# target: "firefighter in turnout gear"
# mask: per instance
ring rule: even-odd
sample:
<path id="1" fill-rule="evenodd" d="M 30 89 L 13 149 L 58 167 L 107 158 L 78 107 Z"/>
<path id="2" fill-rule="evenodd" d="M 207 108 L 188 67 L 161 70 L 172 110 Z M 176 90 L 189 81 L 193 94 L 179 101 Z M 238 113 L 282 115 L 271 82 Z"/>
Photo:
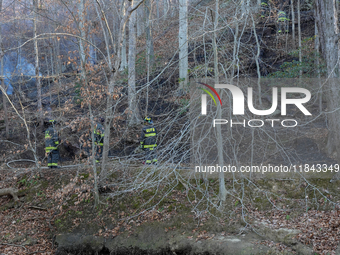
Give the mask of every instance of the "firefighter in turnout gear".
<path id="1" fill-rule="evenodd" d="M 103 124 L 105 120 L 103 119 L 105 118 L 99 118 L 99 122 L 97 122 L 95 127 L 94 130 L 94 134 L 96 150 L 95 155 L 96 162 L 98 163 L 100 159 L 102 156 L 103 150 L 104 134 L 105 132 Z"/>
<path id="2" fill-rule="evenodd" d="M 58 167 L 59 155 L 59 148 L 58 150 L 59 142 L 59 136 L 58 132 L 54 129 L 54 125 L 57 123 L 53 120 L 49 120 L 48 125 L 48 127 L 45 132 L 45 148 L 47 156 L 48 166 L 50 168 L 56 168 Z"/>
<path id="3" fill-rule="evenodd" d="M 288 24 L 289 18 L 288 20 L 286 12 L 282 11 L 279 11 L 278 13 L 278 17 L 277 24 L 278 22 L 278 27 L 277 31 L 279 34 L 283 32 L 287 32 L 289 31 L 288 28 L 289 30 Z"/>
<path id="4" fill-rule="evenodd" d="M 149 164 L 154 163 L 152 164 L 157 164 L 156 152 L 155 151 L 157 145 L 156 142 L 157 135 L 157 131 L 153 124 L 153 122 L 150 117 L 145 117 L 144 121 L 144 125 L 145 125 L 142 129 L 142 131 L 140 143 L 141 148 L 145 151 L 145 164 Z"/>
<path id="5" fill-rule="evenodd" d="M 269 9 L 268 0 L 261 0 L 261 18 L 265 18 L 268 17 L 269 13 Z"/>

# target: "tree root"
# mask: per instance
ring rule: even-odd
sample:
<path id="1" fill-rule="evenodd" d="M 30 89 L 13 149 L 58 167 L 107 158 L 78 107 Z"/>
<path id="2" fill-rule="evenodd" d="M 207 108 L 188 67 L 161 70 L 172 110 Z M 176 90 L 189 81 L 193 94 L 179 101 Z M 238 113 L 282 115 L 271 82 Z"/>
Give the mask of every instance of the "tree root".
<path id="1" fill-rule="evenodd" d="M 13 188 L 6 188 L 4 189 L 0 189 L 0 196 L 9 195 L 11 195 L 14 199 L 16 202 L 20 200 L 19 199 L 17 195 L 18 194 L 18 190 Z"/>

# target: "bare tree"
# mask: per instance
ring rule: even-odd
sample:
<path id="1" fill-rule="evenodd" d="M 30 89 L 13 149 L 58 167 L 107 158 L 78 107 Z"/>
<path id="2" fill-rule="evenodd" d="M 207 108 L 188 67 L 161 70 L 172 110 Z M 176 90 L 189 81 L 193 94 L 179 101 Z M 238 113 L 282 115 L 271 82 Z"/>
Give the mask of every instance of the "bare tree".
<path id="1" fill-rule="evenodd" d="M 301 17 L 300 4 L 300 0 L 297 0 L 297 4 L 298 20 L 298 38 L 299 54 L 299 62 L 302 63 L 302 51 L 301 34 Z M 299 76 L 301 79 L 302 75 L 302 68 L 299 73 Z"/>
<path id="2" fill-rule="evenodd" d="M 126 45 L 127 47 L 126 31 L 123 32 L 125 33 L 123 37 L 124 38 L 121 47 L 121 62 L 120 71 L 121 71 L 125 70 L 128 66 L 127 59 L 127 54 Z M 126 14 L 126 1 L 123 1 L 121 9 L 122 9 L 122 16 L 124 17 Z"/>
<path id="3" fill-rule="evenodd" d="M 138 109 L 136 89 L 136 24 L 137 12 L 133 12 L 129 20 L 129 44 L 128 67 L 128 98 L 130 115 L 129 119 L 129 123 L 130 125 L 137 124 L 140 122 L 139 110 Z M 133 0 L 131 2 L 131 6 L 134 6 L 135 1 Z"/>
<path id="4" fill-rule="evenodd" d="M 338 162 L 340 162 L 340 122 L 339 99 L 339 84 L 333 79 L 339 77 L 338 53 L 339 47 L 338 43 L 340 36 L 338 32 L 338 14 L 336 11 L 335 0 L 330 1 L 316 0 L 315 3 L 317 28 L 320 36 L 320 43 L 322 55 L 327 65 L 327 71 L 329 79 L 327 91 L 327 106 L 329 111 L 330 111 L 328 120 L 329 130 L 327 146 L 328 152 L 330 154 L 337 153 Z"/>
<path id="5" fill-rule="evenodd" d="M 168 7 L 168 0 L 163 0 L 163 18 L 165 21 L 167 17 Z"/>
<path id="6" fill-rule="evenodd" d="M 154 59 L 153 36 L 152 38 L 151 16 L 152 12 L 152 5 L 150 0 L 146 0 L 144 4 L 145 6 L 145 11 L 146 27 L 145 32 L 146 30 L 146 49 L 147 47 L 146 54 L 147 74 L 147 78 L 146 99 L 146 104 L 145 115 L 147 115 L 148 108 L 149 102 L 149 88 L 150 68 L 152 68 L 153 63 Z"/>
<path id="7" fill-rule="evenodd" d="M 33 11 L 34 9 L 33 28 L 34 43 L 35 61 L 35 75 L 37 91 L 38 109 L 38 119 L 42 128 L 43 125 L 43 115 L 42 104 L 41 85 L 40 75 L 39 60 L 39 51 L 38 47 L 37 30 L 38 9 L 38 2 L 37 0 L 33 0 Z"/>
<path id="8" fill-rule="evenodd" d="M 219 67 L 218 69 L 219 62 L 217 46 L 217 32 L 219 16 L 219 0 L 215 0 L 215 12 L 213 24 L 214 24 L 213 35 L 213 42 L 214 62 L 215 84 L 219 84 Z M 221 126 L 220 125 L 216 127 L 217 133 L 218 160 L 219 164 L 220 165 L 224 165 L 223 149 L 222 136 Z M 220 171 L 219 176 L 219 200 L 221 201 L 221 205 L 225 202 L 226 198 L 227 191 L 225 187 L 225 182 L 224 173 Z M 222 110 L 220 104 L 217 110 L 217 115 L 220 120 L 222 117 Z"/>
<path id="9" fill-rule="evenodd" d="M 292 20 L 292 39 L 293 47 L 295 47 L 295 14 L 294 10 L 295 12 L 294 5 L 294 0 L 291 0 L 291 4 Z"/>
<path id="10" fill-rule="evenodd" d="M 6 133 L 6 138 L 10 137 L 9 136 L 9 129 L 8 116 L 7 103 L 7 99 L 5 93 L 2 93 L 2 97 L 4 112 L 5 125 Z M 1 85 L 3 89 L 3 91 L 7 91 L 6 90 L 4 79 L 4 63 L 3 56 L 1 56 L 1 77 Z M 2 45 L 2 27 L 0 24 L 0 45 Z M 2 0 L 0 2 L 0 14 L 2 11 Z"/>
<path id="11" fill-rule="evenodd" d="M 106 167 L 106 163 L 108 159 L 108 155 L 110 146 L 110 136 L 111 126 L 110 126 L 113 116 L 113 106 L 112 108 L 113 103 L 114 89 L 115 82 L 117 78 L 119 67 L 121 63 L 121 48 L 123 41 L 125 37 L 125 30 L 126 24 L 129 19 L 131 15 L 145 0 L 141 0 L 133 6 L 130 6 L 127 10 L 125 16 L 122 17 L 119 28 L 118 34 L 117 45 L 118 51 L 112 63 L 113 66 L 110 66 L 111 72 L 108 81 L 108 85 L 106 95 L 107 93 L 107 101 L 105 115 L 105 135 L 103 148 L 102 169 L 102 175 L 105 176 Z M 110 29 L 105 15 L 102 9 L 102 18 L 104 19 L 106 28 L 108 29 L 111 40 L 113 42 L 113 37 Z"/>
<path id="12" fill-rule="evenodd" d="M 85 78 L 85 65 L 86 57 L 85 52 L 84 41 L 82 40 L 86 39 L 85 26 L 84 22 L 85 14 L 85 5 L 84 0 L 78 0 L 78 17 L 79 21 L 78 23 L 78 27 L 80 34 L 81 39 L 78 40 L 79 44 L 79 48 L 80 60 L 82 71 L 81 75 L 82 77 L 82 82 L 84 82 Z"/>
<path id="13" fill-rule="evenodd" d="M 184 88 L 188 81 L 188 16 L 187 18 L 188 10 L 188 0 L 179 0 L 179 32 L 178 36 L 179 40 L 179 90 L 184 89 Z"/>

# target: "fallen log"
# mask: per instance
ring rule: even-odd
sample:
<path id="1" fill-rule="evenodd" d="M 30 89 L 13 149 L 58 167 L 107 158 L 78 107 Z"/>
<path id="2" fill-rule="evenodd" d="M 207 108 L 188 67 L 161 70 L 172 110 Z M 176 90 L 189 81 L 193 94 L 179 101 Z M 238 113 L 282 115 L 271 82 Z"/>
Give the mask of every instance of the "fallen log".
<path id="1" fill-rule="evenodd" d="M 11 195 L 14 199 L 15 201 L 19 201 L 19 199 L 17 195 L 18 194 L 18 190 L 13 188 L 6 188 L 4 189 L 0 189 L 0 196 L 9 195 Z"/>

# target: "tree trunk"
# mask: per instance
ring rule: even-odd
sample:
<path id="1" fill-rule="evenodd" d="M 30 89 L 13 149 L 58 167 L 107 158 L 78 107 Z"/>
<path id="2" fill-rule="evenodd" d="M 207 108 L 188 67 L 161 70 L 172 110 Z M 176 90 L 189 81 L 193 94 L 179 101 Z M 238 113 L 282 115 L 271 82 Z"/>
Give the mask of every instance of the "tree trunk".
<path id="1" fill-rule="evenodd" d="M 235 27 L 234 41 L 233 50 L 233 60 L 232 65 L 231 80 L 233 80 L 235 75 L 235 67 L 239 68 L 237 58 L 238 60 L 237 51 L 237 46 L 239 31 L 239 26 L 238 22 L 236 22 Z"/>
<path id="2" fill-rule="evenodd" d="M 136 77 L 135 73 L 136 59 L 136 22 L 137 12 L 133 12 L 131 15 L 129 22 L 129 43 L 128 66 L 128 98 L 130 114 L 129 120 L 129 124 L 131 125 L 138 124 L 140 121 L 138 106 L 137 102 L 136 87 Z M 131 6 L 135 5 L 134 4 L 134 0 L 131 1 Z"/>
<path id="3" fill-rule="evenodd" d="M 5 129 L 6 138 L 10 137 L 9 136 L 9 129 L 8 116 L 7 103 L 7 99 L 5 93 L 2 93 L 2 98 L 4 111 Z M 4 77 L 4 63 L 2 55 L 1 58 L 1 69 L 0 73 L 1 77 Z M 1 85 L 5 92 L 8 89 L 5 87 L 4 78 L 2 78 L 1 81 Z M 2 27 L 0 24 L 0 45 L 2 45 Z M 2 0 L 0 0 L 0 14 L 2 11 Z"/>
<path id="4" fill-rule="evenodd" d="M 255 56 L 255 60 L 257 69 L 258 81 L 258 85 L 259 101 L 259 105 L 263 106 L 262 105 L 262 101 L 261 97 L 262 93 L 261 88 L 261 77 L 260 70 L 259 59 L 261 48 L 260 50 L 260 45 L 257 34 L 256 29 L 255 23 L 253 17 L 252 18 L 254 34 L 256 41 L 257 51 Z"/>
<path id="5" fill-rule="evenodd" d="M 38 121 L 42 129 L 43 125 L 43 117 L 42 102 L 41 87 L 41 83 L 39 73 L 39 59 L 38 40 L 34 39 L 35 62 L 35 74 L 37 91 L 38 109 Z M 37 21 L 38 15 L 37 0 L 33 0 L 34 11 L 33 28 L 33 35 L 35 39 L 37 36 Z"/>
<path id="6" fill-rule="evenodd" d="M 329 78 L 326 90 L 327 104 L 329 115 L 328 122 L 329 130 L 327 146 L 328 154 L 332 155 L 336 151 L 338 163 L 340 162 L 340 137 L 339 133 L 340 127 L 340 110 L 334 110 L 339 108 L 339 85 L 334 78 L 339 77 L 339 67 L 337 63 L 338 59 L 338 52 L 339 48 L 338 41 L 339 37 L 337 24 L 338 20 L 335 4 L 335 0 L 328 1 L 320 0 L 315 0 L 316 14 L 316 19 L 318 30 L 320 37 L 320 43 L 322 55 L 326 63 L 328 76 Z"/>
<path id="7" fill-rule="evenodd" d="M 322 113 L 322 109 L 323 91 L 323 86 L 320 80 L 321 76 L 320 71 L 319 65 L 320 67 L 319 54 L 320 53 L 319 50 L 320 46 L 319 39 L 319 35 L 316 19 L 315 21 L 315 44 L 314 48 L 315 52 L 315 63 L 317 74 L 319 86 L 319 92 L 318 90 L 319 98 L 319 108 L 320 114 Z M 316 14 L 315 15 L 316 17 Z"/>
<path id="8" fill-rule="evenodd" d="M 298 38 L 299 54 L 299 61 L 301 65 L 302 62 L 302 51 L 301 47 L 302 49 L 301 36 L 301 17 L 300 4 L 300 0 L 297 0 L 297 5 L 298 21 Z M 302 70 L 300 70 L 299 75 L 300 80 L 302 77 Z"/>
<path id="9" fill-rule="evenodd" d="M 152 67 L 154 60 L 154 50 L 153 46 L 152 29 L 150 25 L 151 16 L 152 10 L 152 6 L 150 0 L 146 0 L 144 4 L 145 6 L 146 30 L 145 28 L 146 34 L 146 42 L 147 50 L 146 54 L 147 70 L 147 79 L 146 98 L 146 102 L 145 115 L 146 117 L 148 111 L 149 93 L 149 86 L 150 70 Z"/>
<path id="10" fill-rule="evenodd" d="M 127 44 L 126 36 L 126 32 L 124 29 L 124 37 L 123 42 L 121 46 L 121 62 L 120 71 L 123 71 L 128 67 L 127 58 L 126 44 Z M 123 16 L 125 16 L 126 9 L 125 0 L 122 9 Z"/>
<path id="11" fill-rule="evenodd" d="M 163 19 L 166 20 L 167 16 L 168 9 L 167 4 L 167 0 L 163 0 Z"/>
<path id="12" fill-rule="evenodd" d="M 219 6 L 219 0 L 215 0 L 214 30 L 213 35 L 213 41 L 214 63 L 215 84 L 219 84 L 218 54 L 217 45 L 217 38 L 216 31 L 218 26 L 219 12 L 218 14 Z M 221 126 L 222 125 L 217 125 L 216 129 L 217 133 L 217 137 L 218 159 L 218 164 L 221 166 L 225 165 L 224 164 L 223 149 Z M 222 206 L 224 201 L 225 203 L 227 191 L 225 187 L 225 183 L 224 172 L 221 171 L 219 174 L 219 199 L 221 203 Z M 221 112 L 222 110 L 220 105 L 218 105 L 217 113 L 218 119 L 222 119 L 222 114 Z"/>
<path id="13" fill-rule="evenodd" d="M 83 39 L 80 39 L 79 40 L 79 49 L 80 59 L 82 71 L 81 78 L 82 76 L 82 82 L 84 82 L 85 78 L 85 64 L 86 59 L 84 46 L 84 42 L 85 41 L 81 40 L 86 38 L 86 36 L 84 22 L 85 13 L 84 0 L 79 0 L 78 10 L 79 20 L 79 24 L 80 36 Z"/>
<path id="14" fill-rule="evenodd" d="M 145 9 L 146 27 L 146 35 L 147 53 L 147 57 L 151 66 L 152 66 L 154 59 L 154 52 L 153 41 L 151 24 L 150 23 L 152 11 L 152 6 L 150 0 L 146 0 L 145 3 Z"/>
<path id="15" fill-rule="evenodd" d="M 294 10 L 295 12 L 294 7 L 294 0 L 291 0 L 291 4 L 292 20 L 292 40 L 293 48 L 295 48 L 295 15 Z"/>
<path id="16" fill-rule="evenodd" d="M 188 0 L 179 0 L 179 80 L 179 88 L 180 90 L 184 89 L 184 88 L 188 81 L 188 21 L 187 17 L 188 7 Z"/>
<path id="17" fill-rule="evenodd" d="M 95 5 L 95 8 L 97 13 L 98 19 L 100 23 L 102 30 L 104 38 L 106 50 L 107 57 L 108 61 L 108 65 L 111 66 L 112 66 L 110 52 L 110 48 L 108 32 L 104 24 L 103 23 L 102 18 L 98 9 L 97 5 Z M 126 61 L 126 55 L 125 57 L 125 63 Z M 126 62 L 125 65 L 127 64 Z M 126 54 L 126 51 L 125 52 Z"/>

